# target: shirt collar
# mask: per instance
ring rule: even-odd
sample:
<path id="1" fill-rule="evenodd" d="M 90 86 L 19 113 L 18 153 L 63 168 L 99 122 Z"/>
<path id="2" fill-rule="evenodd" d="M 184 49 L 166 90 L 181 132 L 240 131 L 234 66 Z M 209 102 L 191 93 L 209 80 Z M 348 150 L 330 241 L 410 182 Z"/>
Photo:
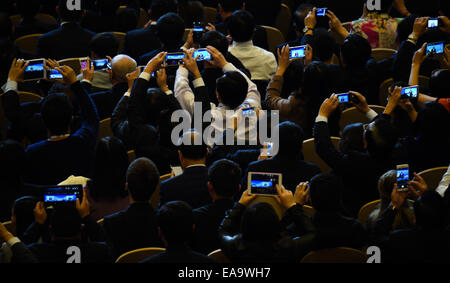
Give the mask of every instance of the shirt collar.
<path id="1" fill-rule="evenodd" d="M 194 165 L 188 166 L 184 169 L 186 169 L 194 167 L 206 167 L 206 165 L 204 164 L 196 164 Z"/>
<path id="2" fill-rule="evenodd" d="M 232 46 L 233 47 L 253 47 L 254 45 L 253 46 L 253 42 L 252 40 L 248 40 L 250 41 L 240 42 L 233 41 Z"/>

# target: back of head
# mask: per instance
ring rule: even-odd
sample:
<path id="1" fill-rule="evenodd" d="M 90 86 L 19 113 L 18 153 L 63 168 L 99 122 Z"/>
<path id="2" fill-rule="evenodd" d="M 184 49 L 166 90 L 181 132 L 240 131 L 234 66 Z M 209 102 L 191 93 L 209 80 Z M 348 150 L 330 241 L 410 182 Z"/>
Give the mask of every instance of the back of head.
<path id="1" fill-rule="evenodd" d="M 139 18 L 138 14 L 135 9 L 131 8 L 125 8 L 118 13 L 116 18 L 118 27 L 116 28 L 118 32 L 122 32 L 127 33 L 128 31 L 136 29 L 138 22 Z"/>
<path id="2" fill-rule="evenodd" d="M 150 88 L 147 90 L 147 94 L 145 102 L 146 103 L 147 115 L 146 121 L 150 124 L 156 126 L 158 122 L 160 115 L 161 111 L 162 111 L 167 108 L 169 104 L 167 95 L 159 88 Z"/>
<path id="3" fill-rule="evenodd" d="M 430 78 L 429 86 L 430 88 L 430 95 L 434 97 L 441 98 L 448 98 L 450 94 L 450 70 L 446 69 L 440 69 L 433 72 Z"/>
<path id="4" fill-rule="evenodd" d="M 159 172 L 156 166 L 152 161 L 147 158 L 139 158 L 132 162 L 128 168 L 126 181 L 127 183 L 127 188 L 134 201 L 141 202 L 148 202 L 159 184 L 159 180 L 160 176 Z"/>
<path id="5" fill-rule="evenodd" d="M 158 19 L 157 24 L 157 35 L 161 41 L 165 46 L 173 46 L 179 44 L 182 40 L 185 30 L 185 24 L 180 16 L 171 12 L 164 15 Z"/>
<path id="6" fill-rule="evenodd" d="M 129 161 L 126 148 L 122 141 L 116 137 L 104 137 L 98 142 L 96 150 L 94 166 L 94 171 L 92 179 L 92 186 L 89 186 L 91 195 L 96 201 L 103 198 L 110 199 L 114 199 L 118 197 L 124 197 L 126 194 L 125 186 L 126 180 L 126 173 L 129 165 Z"/>
<path id="7" fill-rule="evenodd" d="M 425 191 L 414 203 L 414 209 L 416 220 L 416 226 L 420 229 L 424 229 L 439 230 L 444 228 L 446 224 L 447 208 L 444 199 L 435 191 Z"/>
<path id="8" fill-rule="evenodd" d="M 150 10 L 151 8 L 150 18 L 152 21 L 156 21 L 162 16 L 169 12 L 176 13 L 177 11 L 178 0 L 152 0 L 151 5 Z"/>
<path id="9" fill-rule="evenodd" d="M 298 158 L 301 153 L 303 143 L 304 139 L 304 134 L 303 130 L 300 126 L 295 123 L 288 121 L 286 121 L 279 124 L 279 148 L 277 156 L 281 156 L 289 158 Z"/>
<path id="10" fill-rule="evenodd" d="M 226 37 L 221 33 L 217 31 L 209 31 L 204 34 L 203 35 L 200 42 L 200 47 L 205 48 L 208 46 L 213 46 L 225 56 L 228 54 L 228 41 Z"/>
<path id="11" fill-rule="evenodd" d="M 364 135 L 367 145 L 367 150 L 370 156 L 375 159 L 382 160 L 386 158 L 391 156 L 391 153 L 397 141 L 398 137 L 395 127 L 391 123 L 391 122 L 385 119 L 377 119 L 369 124 L 366 128 Z"/>
<path id="12" fill-rule="evenodd" d="M 304 72 L 303 87 L 302 91 L 303 95 L 307 98 L 311 105 L 314 113 L 316 112 L 324 100 L 326 98 L 330 96 L 330 92 L 331 78 L 330 73 L 326 64 L 320 61 L 312 61 L 306 68 Z"/>
<path id="13" fill-rule="evenodd" d="M 202 22 L 204 17 L 204 8 L 202 2 L 198 1 L 188 1 L 184 3 L 180 3 L 178 9 L 178 13 L 183 20 L 186 26 L 186 28 L 192 28 L 194 22 Z"/>
<path id="14" fill-rule="evenodd" d="M 70 10 L 68 6 L 71 6 L 69 5 L 74 3 L 70 0 L 60 0 L 58 6 L 58 10 L 61 21 L 63 22 L 67 21 L 68 22 L 79 22 L 83 16 L 83 10 L 75 10 L 77 9 Z"/>
<path id="15" fill-rule="evenodd" d="M 281 230 L 281 226 L 277 215 L 271 205 L 263 202 L 259 202 L 248 207 L 245 211 L 242 217 L 241 226 L 241 231 L 243 239 L 248 242 L 266 243 L 270 244 L 278 240 L 280 236 Z"/>
<path id="16" fill-rule="evenodd" d="M 344 41 L 344 42 L 341 46 L 341 54 L 343 61 L 348 67 L 353 68 L 363 68 L 371 56 L 371 47 L 369 43 L 366 39 L 359 35 L 354 34 L 350 34 Z"/>
<path id="17" fill-rule="evenodd" d="M 160 208 L 158 212 L 158 225 L 163 235 L 169 246 L 173 244 L 182 244 L 188 242 L 192 236 L 193 231 L 193 227 L 194 221 L 192 209 L 189 204 L 182 201 L 173 201 L 167 203 Z"/>
<path id="18" fill-rule="evenodd" d="M 312 205 L 317 211 L 324 212 L 339 212 L 342 208 L 342 201 L 341 197 L 342 195 L 343 185 L 340 179 L 336 175 L 330 174 L 318 174 L 311 179 L 310 184 L 310 188 L 309 192 L 311 200 Z"/>
<path id="19" fill-rule="evenodd" d="M 238 164 L 232 161 L 225 159 L 215 161 L 209 168 L 208 173 L 208 180 L 212 185 L 216 194 L 221 197 L 225 197 L 229 198 L 234 196 L 238 192 L 241 179 L 241 170 Z"/>
<path id="20" fill-rule="evenodd" d="M 119 41 L 117 37 L 114 33 L 110 32 L 102 32 L 104 33 L 99 33 L 94 36 L 91 40 L 89 44 L 89 50 L 94 53 L 99 58 L 106 58 L 106 56 L 112 57 L 116 56 L 119 48 Z"/>
<path id="21" fill-rule="evenodd" d="M 97 6 L 98 11 L 104 16 L 114 16 L 116 13 L 121 4 L 120 2 L 122 1 L 118 0 L 96 0 Z"/>
<path id="22" fill-rule="evenodd" d="M 244 2 L 243 0 L 218 0 L 218 3 L 226 13 L 231 13 L 238 10 L 242 9 Z"/>
<path id="23" fill-rule="evenodd" d="M 17 8 L 22 18 L 26 19 L 30 19 L 34 18 L 39 11 L 40 7 L 40 1 L 38 0 L 17 0 L 16 3 Z"/>
<path id="24" fill-rule="evenodd" d="M 56 94 L 50 94 L 45 98 L 41 108 L 41 114 L 45 125 L 48 130 L 54 135 L 59 135 L 66 134 L 72 119 L 72 105 L 70 101 L 67 96 L 63 94 L 58 93 Z"/>
<path id="25" fill-rule="evenodd" d="M 245 0 L 245 9 L 255 16 L 255 23 L 261 25 L 274 26 L 276 17 L 281 9 L 281 0 L 268 0 L 264 1 L 264 6 L 262 9 L 260 0 Z"/>
<path id="26" fill-rule="evenodd" d="M 228 30 L 234 41 L 239 42 L 245 42 L 251 40 L 253 36 L 255 28 L 255 21 L 253 15 L 246 11 L 242 10 L 234 11 L 228 20 Z"/>
<path id="27" fill-rule="evenodd" d="M 423 139 L 429 142 L 434 143 L 447 143 L 450 136 L 450 132 L 448 130 L 444 130 L 450 125 L 450 116 L 448 112 L 444 107 L 444 106 L 437 102 L 426 102 L 422 107 L 417 116 L 416 123 L 418 130 L 418 135 Z"/>
<path id="28" fill-rule="evenodd" d="M 340 151 L 344 153 L 348 153 L 350 151 L 355 151 L 364 152 L 364 127 L 362 123 L 355 123 L 353 124 L 347 125 L 344 129 L 342 135 L 342 137 L 339 143 L 339 147 Z"/>
<path id="29" fill-rule="evenodd" d="M 112 73 L 113 79 L 114 79 L 118 82 L 124 83 L 128 81 L 126 75 L 129 73 L 136 71 L 137 65 L 136 61 L 134 59 L 127 55 L 119 54 L 112 59 L 111 63 Z"/>
<path id="30" fill-rule="evenodd" d="M 56 238 L 69 238 L 74 237 L 79 235 L 81 231 L 82 219 L 75 206 L 63 205 L 61 206 L 56 206 L 54 209 L 50 218 L 50 228 L 52 235 Z"/>
<path id="31" fill-rule="evenodd" d="M 299 90 L 303 85 L 304 67 L 302 60 L 295 60 L 290 63 L 283 76 L 284 80 L 283 88 L 282 93 L 288 95 Z"/>
<path id="32" fill-rule="evenodd" d="M 378 184 L 378 192 L 379 190 L 381 200 L 385 200 L 388 201 L 390 200 L 394 185 L 397 181 L 396 170 L 390 170 L 382 175 L 379 179 Z"/>
<path id="33" fill-rule="evenodd" d="M 0 38 L 5 37 L 10 37 L 12 34 L 12 23 L 10 18 L 8 14 L 4 13 L 0 13 Z"/>
<path id="34" fill-rule="evenodd" d="M 400 43 L 406 40 L 407 40 L 408 36 L 412 33 L 415 20 L 418 17 L 414 15 L 410 15 L 402 20 L 398 25 L 397 28 L 397 34 L 398 42 L 400 42 Z"/>
<path id="35" fill-rule="evenodd" d="M 335 50 L 337 49 L 337 43 L 334 37 L 325 29 L 321 28 L 317 28 L 314 32 L 314 37 L 312 45 L 314 56 L 318 58 L 321 61 L 326 62 L 331 60 Z"/>
<path id="36" fill-rule="evenodd" d="M 208 153 L 206 144 L 203 141 L 202 134 L 194 130 L 189 131 L 185 132 L 178 142 L 178 149 L 182 154 L 184 158 L 189 160 L 198 161 L 204 159 Z"/>
<path id="37" fill-rule="evenodd" d="M 34 221 L 34 214 L 33 212 L 37 202 L 40 201 L 36 197 L 30 196 L 25 196 L 15 200 L 13 204 L 13 216 L 15 219 L 16 230 L 16 234 L 19 238 L 27 229 Z"/>
<path id="38" fill-rule="evenodd" d="M 220 99 L 223 104 L 231 109 L 235 109 L 242 104 L 247 96 L 248 90 L 248 83 L 245 78 L 240 72 L 236 71 L 226 71 L 223 76 L 216 80 L 216 86 L 217 92 L 219 95 Z"/>

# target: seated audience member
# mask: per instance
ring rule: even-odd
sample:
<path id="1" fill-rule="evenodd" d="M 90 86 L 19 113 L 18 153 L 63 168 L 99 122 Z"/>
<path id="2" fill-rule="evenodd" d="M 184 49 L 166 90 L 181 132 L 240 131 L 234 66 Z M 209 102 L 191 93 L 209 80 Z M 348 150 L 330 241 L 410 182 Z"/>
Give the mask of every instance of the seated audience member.
<path id="1" fill-rule="evenodd" d="M 228 25 L 228 29 L 233 40 L 233 44 L 229 47 L 229 52 L 241 61 L 244 66 L 250 71 L 252 79 L 260 81 L 269 80 L 276 71 L 277 64 L 274 54 L 259 47 L 253 45 L 252 39 L 254 34 L 255 24 L 253 16 L 249 13 L 242 10 L 238 10 L 231 15 Z"/>
<path id="2" fill-rule="evenodd" d="M 178 6 L 178 14 L 183 20 L 186 26 L 186 28 L 193 28 L 193 23 L 196 22 L 203 22 L 204 16 L 204 7 L 201 1 L 194 1 L 190 0 L 192 1 L 179 1 Z"/>
<path id="3" fill-rule="evenodd" d="M 117 11 L 121 4 L 119 0 L 95 0 L 95 9 L 90 9 L 86 11 L 81 21 L 81 26 L 92 31 L 96 33 L 116 31 L 120 31 L 120 28 L 118 18 Z"/>
<path id="4" fill-rule="evenodd" d="M 90 164 L 92 160 L 98 133 L 99 119 L 94 103 L 89 97 L 78 80 L 73 70 L 67 66 L 58 67 L 57 65 L 53 65 L 63 76 L 60 82 L 69 87 L 74 93 L 79 105 L 81 124 L 81 128 L 74 133 L 70 135 L 70 125 L 72 117 L 72 104 L 65 94 L 55 94 L 47 96 L 42 103 L 41 114 L 45 125 L 48 131 L 48 139 L 28 146 L 25 153 L 25 158 L 24 181 L 32 184 L 45 185 L 57 184 L 71 175 L 84 176 L 90 177 L 91 171 Z M 17 82 L 21 81 L 27 64 L 22 60 L 15 60 L 11 69 L 10 76 L 7 86 L 7 91 L 13 91 L 17 92 Z M 52 64 L 48 60 L 47 64 Z"/>
<path id="5" fill-rule="evenodd" d="M 166 247 L 166 251 L 148 258 L 141 261 L 141 263 L 214 263 L 214 260 L 206 256 L 191 250 L 188 244 L 193 235 L 193 231 L 195 226 L 194 221 L 194 216 L 191 207 L 186 203 L 182 201 L 171 201 L 161 207 L 158 212 L 158 228 L 160 235 L 164 242 Z"/>
<path id="6" fill-rule="evenodd" d="M 380 202 L 374 210 L 370 214 L 365 225 L 368 231 L 371 231 L 375 222 L 390 204 L 391 200 L 392 191 L 397 180 L 396 170 L 390 170 L 381 176 L 378 182 L 378 188 L 380 195 Z M 393 230 L 400 229 L 404 229 L 411 228 L 414 224 L 414 214 L 413 210 L 412 203 L 406 201 L 403 206 L 399 208 L 392 227 Z"/>
<path id="7" fill-rule="evenodd" d="M 245 5 L 245 9 L 253 15 L 255 16 L 255 23 L 262 25 L 271 26 L 275 26 L 276 24 L 277 17 L 281 8 L 281 0 L 272 0 L 266 1 L 263 6 L 258 0 L 244 0 Z"/>
<path id="8" fill-rule="evenodd" d="M 5 249 L 0 249 L 0 263 L 37 263 L 38 261 L 32 253 L 26 246 L 24 243 L 22 243 L 18 237 L 14 237 L 12 233 L 6 229 L 2 222 L 0 222 L 0 241 L 5 242 L 4 246 L 5 244 L 9 249 L 8 253 L 3 250 Z"/>
<path id="9" fill-rule="evenodd" d="M 407 229 L 397 229 L 393 231 L 391 229 L 399 209 L 407 201 L 408 191 L 399 192 L 395 184 L 390 205 L 386 208 L 377 220 L 375 224 L 374 234 L 378 240 L 374 243 L 383 251 L 381 258 L 381 262 L 386 263 L 448 263 L 449 261 L 447 256 L 450 250 L 448 230 L 446 231 L 448 209 L 444 200 L 437 192 L 425 189 L 418 192 L 413 190 L 410 185 L 410 189 L 416 195 L 420 195 L 414 203 L 415 227 Z"/>
<path id="10" fill-rule="evenodd" d="M 89 56 L 89 43 L 95 34 L 91 31 L 82 28 L 79 23 L 83 15 L 83 11 L 73 10 L 69 10 L 67 7 L 67 0 L 60 0 L 57 7 L 59 16 L 61 21 L 61 26 L 58 28 L 39 37 L 37 49 L 37 56 L 40 58 L 51 58 L 57 60 L 68 58 L 76 58 Z"/>
<path id="11" fill-rule="evenodd" d="M 344 184 L 343 200 L 345 209 L 347 210 L 350 216 L 356 217 L 359 210 L 363 205 L 378 198 L 377 189 L 377 183 L 380 176 L 395 166 L 392 155 L 397 139 L 395 128 L 390 123 L 389 118 L 393 108 L 393 100 L 391 99 L 386 108 L 385 113 L 377 117 L 377 113 L 369 108 L 365 99 L 360 93 L 350 91 L 350 93 L 358 97 L 359 103 L 354 105 L 360 112 L 366 115 L 370 120 L 374 119 L 365 129 L 363 133 L 365 151 L 353 150 L 348 150 L 346 153 L 335 149 L 331 141 L 328 126 L 328 118 L 339 105 L 337 96 L 334 94 L 328 99 L 324 101 L 319 111 L 314 128 L 314 134 L 316 153 L 330 166 L 334 173 L 341 177 Z M 400 95 L 401 88 L 396 87 L 394 92 L 396 96 Z"/>
<path id="12" fill-rule="evenodd" d="M 11 221 L 15 228 L 15 235 L 21 239 L 26 243 L 24 236 L 25 232 L 30 225 L 34 222 L 34 215 L 33 211 L 36 205 L 39 200 L 37 197 L 31 196 L 24 196 L 17 199 L 13 202 L 11 214 Z"/>
<path id="13" fill-rule="evenodd" d="M 248 190 L 244 191 L 238 203 L 228 212 L 219 228 L 219 232 L 221 243 L 221 249 L 224 253 L 233 263 L 240 262 L 248 263 L 263 262 L 299 262 L 301 258 L 310 251 L 314 229 L 308 216 L 304 214 L 302 206 L 305 200 L 304 195 L 299 191 L 294 194 L 282 186 L 277 186 L 279 197 L 277 198 L 281 206 L 286 210 L 281 221 L 281 223 L 273 208 L 267 203 L 258 203 L 250 205 L 257 195 L 248 195 Z M 282 235 L 285 230 L 283 223 L 294 223 L 298 229 L 299 237 L 293 237 Z"/>
<path id="14" fill-rule="evenodd" d="M 135 249 L 147 247 L 157 247 L 162 246 L 157 230 L 157 220 L 156 213 L 150 202 L 152 195 L 159 185 L 159 174 L 158 170 L 152 161 L 146 158 L 139 158 L 130 164 L 127 172 L 126 183 L 126 188 L 128 191 L 130 204 L 128 208 L 114 214 L 104 217 L 103 227 L 107 237 L 107 243 L 113 251 L 113 257 L 116 259 L 124 253 Z"/>
<path id="15" fill-rule="evenodd" d="M 69 206 L 60 206 L 55 208 L 52 212 L 49 222 L 49 227 L 51 238 L 51 242 L 38 242 L 28 245 L 29 250 L 32 252 L 39 262 L 44 263 L 65 263 L 69 262 L 88 263 L 111 263 L 111 258 L 107 243 L 91 241 L 89 242 L 82 239 L 82 219 L 86 217 L 89 213 L 89 202 L 84 198 L 81 204 L 77 198 L 77 207 Z M 72 253 L 68 253 L 70 246 L 75 246 L 79 248 L 79 261 L 72 258 Z M 48 217 L 41 201 L 43 222 Z"/>
<path id="16" fill-rule="evenodd" d="M 146 53 L 157 49 L 161 47 L 161 43 L 157 35 L 157 23 L 158 19 L 167 13 L 171 12 L 176 13 L 177 11 L 177 0 L 152 0 L 149 12 L 150 22 L 145 28 L 129 31 L 126 36 L 124 43 L 124 48 L 122 53 L 128 55 L 138 61 L 140 56 Z"/>
<path id="17" fill-rule="evenodd" d="M 342 197 L 343 185 L 338 176 L 330 174 L 319 174 L 312 178 L 310 184 L 309 194 L 312 205 L 316 211 L 312 218 L 312 222 L 315 228 L 314 243 L 313 245 L 314 249 L 321 249 L 341 247 L 351 247 L 359 250 L 363 248 L 367 241 L 368 234 L 362 224 L 356 219 L 347 217 L 342 214 Z"/>
<path id="18" fill-rule="evenodd" d="M 90 52 L 90 60 L 104 59 L 110 57 L 115 57 L 119 48 L 119 43 L 118 39 L 115 34 L 106 32 L 104 33 L 100 33 L 94 36 L 90 42 L 89 46 Z M 94 76 L 90 84 L 85 86 L 89 93 L 97 92 L 102 90 L 109 89 L 113 87 L 110 80 L 110 74 L 105 70 L 98 70 L 94 72 Z M 80 74 L 77 76 L 79 80 L 83 80 L 83 74 Z"/>
<path id="19" fill-rule="evenodd" d="M 120 139 L 113 137 L 105 137 L 100 140 L 97 145 L 94 164 L 94 168 L 92 178 L 88 182 L 89 199 L 91 204 L 91 216 L 97 221 L 105 216 L 127 208 L 129 203 L 128 193 L 125 189 L 126 179 L 126 172 L 129 165 L 129 161 L 126 148 Z"/>
<path id="20" fill-rule="evenodd" d="M 22 19 L 19 23 L 15 25 L 14 30 L 14 38 L 19 38 L 19 37 L 31 34 L 44 34 L 56 28 L 56 24 L 44 22 L 37 19 L 36 20 L 36 16 L 39 11 L 41 1 L 37 0 L 17 0 L 16 3 L 17 8 L 22 18 Z"/>
<path id="21" fill-rule="evenodd" d="M 241 170 L 237 164 L 224 158 L 213 163 L 208 170 L 208 190 L 213 202 L 194 210 L 194 219 L 195 223 L 193 249 L 206 255 L 207 254 L 220 248 L 219 236 L 217 230 L 222 221 L 225 216 L 226 211 L 230 210 L 234 205 L 234 198 L 238 191 L 240 191 Z"/>
<path id="22" fill-rule="evenodd" d="M 178 150 L 180 162 L 183 172 L 181 175 L 176 176 L 161 183 L 160 194 L 160 206 L 161 206 L 168 202 L 178 200 L 186 202 L 193 208 L 198 208 L 210 203 L 211 203 L 211 197 L 208 191 L 207 185 L 208 181 L 208 169 L 205 164 L 208 151 L 206 146 L 202 140 L 202 135 L 193 129 L 192 131 L 185 132 L 178 142 Z"/>
<path id="23" fill-rule="evenodd" d="M 290 41 L 279 46 L 277 48 L 281 49 L 285 44 L 287 44 L 293 47 L 294 46 L 298 46 L 302 45 L 301 42 L 302 37 L 303 39 L 305 26 L 304 21 L 305 18 L 308 14 L 313 8 L 313 5 L 312 5 L 308 3 L 303 3 L 298 6 L 293 15 L 293 19 L 291 31 L 292 29 L 295 33 L 296 38 L 291 41 Z"/>
<path id="24" fill-rule="evenodd" d="M 120 32 L 126 33 L 137 28 L 139 18 L 139 14 L 138 9 L 132 9 L 134 8 L 127 7 L 119 12 L 117 15 L 117 31 Z"/>
<path id="25" fill-rule="evenodd" d="M 303 129 L 295 123 L 286 121 L 282 123 L 278 126 L 279 132 L 279 140 L 278 153 L 271 158 L 250 163 L 247 170 L 243 177 L 244 189 L 247 184 L 247 172 L 260 172 L 281 173 L 283 185 L 286 189 L 294 192 L 297 185 L 301 182 L 309 181 L 314 176 L 320 173 L 320 168 L 316 165 L 303 160 L 302 148 L 304 139 Z"/>

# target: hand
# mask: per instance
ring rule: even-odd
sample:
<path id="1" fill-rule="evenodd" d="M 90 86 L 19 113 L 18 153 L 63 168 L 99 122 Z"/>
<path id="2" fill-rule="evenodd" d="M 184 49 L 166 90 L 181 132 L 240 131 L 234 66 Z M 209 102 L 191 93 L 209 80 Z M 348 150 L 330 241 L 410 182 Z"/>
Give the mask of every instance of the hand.
<path id="1" fill-rule="evenodd" d="M 319 115 L 328 118 L 336 109 L 339 105 L 339 103 L 338 98 L 336 94 L 332 94 L 330 98 L 325 99 L 325 100 L 322 104 L 319 110 Z"/>
<path id="2" fill-rule="evenodd" d="M 216 29 L 214 25 L 210 23 L 209 22 L 207 26 L 205 26 L 205 29 L 208 31 L 215 31 Z"/>
<path id="3" fill-rule="evenodd" d="M 394 90 L 394 91 L 391 92 L 389 88 L 389 90 L 390 96 L 389 94 L 388 102 L 384 111 L 384 114 L 391 115 L 394 110 L 397 106 L 401 98 L 401 87 L 396 86 Z"/>
<path id="4" fill-rule="evenodd" d="M 45 63 L 44 66 L 48 68 L 45 69 L 49 70 L 50 69 L 54 69 L 58 67 L 61 67 L 59 63 L 56 60 L 48 59 L 44 61 L 46 62 Z"/>
<path id="5" fill-rule="evenodd" d="M 248 193 L 248 189 L 243 192 L 241 197 L 239 201 L 239 205 L 240 204 L 247 207 L 256 197 L 258 195 L 249 195 Z"/>
<path id="6" fill-rule="evenodd" d="M 14 59 L 11 66 L 9 73 L 8 78 L 10 81 L 19 82 L 23 82 L 23 77 L 25 70 L 29 63 L 22 59 L 16 60 L 18 59 Z"/>
<path id="7" fill-rule="evenodd" d="M 408 187 L 412 193 L 416 198 L 420 197 L 424 192 L 428 190 L 428 187 L 424 179 L 419 175 L 415 173 L 414 174 L 414 179 L 409 183 Z"/>
<path id="8" fill-rule="evenodd" d="M 396 207 L 397 209 L 403 206 L 404 203 L 408 195 L 408 191 L 400 191 L 400 193 L 397 189 L 397 184 L 394 184 L 394 186 L 393 190 L 391 194 L 391 201 L 392 205 Z"/>
<path id="9" fill-rule="evenodd" d="M 301 182 L 296 188 L 294 196 L 295 203 L 297 203 L 303 205 L 308 202 L 310 198 L 309 193 L 309 183 L 307 182 Z"/>
<path id="10" fill-rule="evenodd" d="M 212 65 L 221 69 L 228 63 L 222 53 L 212 46 L 207 46 L 207 49 L 210 54 L 211 54 L 212 60 L 209 61 L 211 64 Z"/>
<path id="11" fill-rule="evenodd" d="M 147 28 L 151 25 L 152 21 L 153 20 L 149 20 L 144 26 L 143 29 L 146 29 Z"/>
<path id="12" fill-rule="evenodd" d="M 417 38 L 421 37 L 428 29 L 427 24 L 428 26 L 428 23 L 429 17 L 419 17 L 421 18 L 416 18 L 414 23 L 413 30 L 412 34 Z"/>
<path id="13" fill-rule="evenodd" d="M 54 68 L 57 70 L 63 75 L 63 79 L 50 80 L 69 86 L 70 86 L 76 82 L 78 81 L 77 77 L 74 71 L 71 67 L 65 65 L 63 66 Z"/>
<path id="14" fill-rule="evenodd" d="M 449 21 L 448 17 L 444 16 L 442 16 L 438 17 L 438 18 L 442 24 L 442 26 L 438 28 L 442 31 L 448 33 L 446 34 L 450 34 L 450 19 Z"/>
<path id="15" fill-rule="evenodd" d="M 307 27 L 311 29 L 314 29 L 317 23 L 316 16 L 316 8 L 313 8 L 308 14 L 305 18 L 304 21 L 305 27 Z"/>
<path id="16" fill-rule="evenodd" d="M 82 70 L 83 78 L 84 79 L 90 81 L 92 81 L 94 78 L 94 67 L 91 63 L 89 56 L 87 59 L 86 67 Z"/>
<path id="17" fill-rule="evenodd" d="M 415 53 L 412 60 L 412 64 L 420 66 L 423 62 L 428 56 L 427 54 L 426 56 L 426 49 L 427 43 L 424 43 L 422 47 L 418 50 Z"/>
<path id="18" fill-rule="evenodd" d="M 0 240 L 3 240 L 5 242 L 9 241 L 10 239 L 14 237 L 6 228 L 3 224 L 4 223 L 0 222 Z"/>
<path id="19" fill-rule="evenodd" d="M 402 108 L 405 112 L 407 112 L 410 119 L 413 123 L 416 121 L 418 114 L 413 105 L 409 99 L 400 99 L 398 103 L 398 106 Z"/>
<path id="20" fill-rule="evenodd" d="M 362 13 L 361 19 L 363 19 L 367 17 L 369 13 L 368 8 L 367 10 L 367 5 L 368 4 L 364 3 L 363 8 L 363 15 Z"/>
<path id="21" fill-rule="evenodd" d="M 139 69 L 134 70 L 136 71 L 126 74 L 127 81 L 129 89 L 128 89 L 130 93 L 133 87 L 134 82 L 138 77 L 139 79 L 140 73 Z"/>
<path id="22" fill-rule="evenodd" d="M 149 61 L 146 66 L 144 70 L 144 72 L 145 72 L 151 75 L 154 72 L 160 68 L 164 61 L 167 54 L 167 52 L 161 52 L 158 54 Z"/>
<path id="23" fill-rule="evenodd" d="M 47 218 L 47 214 L 43 202 L 37 202 L 35 207 L 33 211 L 34 215 L 35 221 L 36 222 L 40 224 L 44 224 L 45 223 Z"/>
<path id="24" fill-rule="evenodd" d="M 187 37 L 186 40 L 185 44 L 183 46 L 185 49 L 189 49 L 194 47 L 193 33 L 193 29 L 192 28 L 189 32 Z"/>
<path id="25" fill-rule="evenodd" d="M 161 68 L 161 69 L 157 71 L 157 83 L 159 87 L 162 91 L 167 92 L 169 89 L 167 85 L 167 77 L 166 70 L 165 68 Z"/>
<path id="26" fill-rule="evenodd" d="M 86 187 L 84 188 L 83 189 L 83 199 L 80 205 L 80 201 L 77 197 L 76 202 L 76 208 L 79 213 L 81 218 L 83 219 L 90 214 L 90 204 L 88 200 Z"/>
<path id="27" fill-rule="evenodd" d="M 358 100 L 360 102 L 356 103 L 352 102 L 352 103 L 356 108 L 359 111 L 364 114 L 368 113 L 370 110 L 370 108 L 365 97 L 361 94 L 357 92 L 353 91 L 349 91 L 349 93 L 354 95 Z"/>
<path id="28" fill-rule="evenodd" d="M 326 14 L 326 15 L 329 19 L 329 25 L 330 31 L 340 31 L 341 29 L 345 29 L 342 25 L 341 21 L 339 19 L 332 11 L 327 9 Z"/>
<path id="29" fill-rule="evenodd" d="M 283 76 L 288 67 L 293 60 L 290 59 L 290 49 L 289 45 L 285 45 L 284 48 L 283 46 L 280 53 L 280 49 L 277 49 L 278 63 L 278 68 L 276 74 L 282 76 Z"/>
<path id="30" fill-rule="evenodd" d="M 294 198 L 293 194 L 290 190 L 286 190 L 283 185 L 279 186 L 277 183 L 276 188 L 278 193 L 278 197 L 277 195 L 276 198 L 278 202 L 284 209 L 288 209 L 296 204 L 294 200 Z"/>
<path id="31" fill-rule="evenodd" d="M 197 79 L 201 77 L 200 71 L 199 71 L 196 59 L 198 58 L 193 58 L 193 55 L 195 51 L 192 47 L 190 50 L 184 51 L 185 55 L 185 56 L 183 59 L 184 65 L 181 66 L 185 67 L 188 70 L 193 74 L 195 79 Z"/>

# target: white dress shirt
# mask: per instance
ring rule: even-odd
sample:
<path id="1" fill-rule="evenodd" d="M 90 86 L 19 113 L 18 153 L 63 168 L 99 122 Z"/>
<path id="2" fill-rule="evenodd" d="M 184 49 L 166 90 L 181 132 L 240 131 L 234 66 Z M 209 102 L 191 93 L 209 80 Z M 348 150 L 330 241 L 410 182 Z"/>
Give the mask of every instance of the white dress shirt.
<path id="1" fill-rule="evenodd" d="M 244 66 L 250 71 L 252 80 L 270 80 L 275 73 L 277 69 L 277 62 L 275 57 L 273 53 L 259 47 L 253 45 L 253 43 L 251 40 L 246 42 L 233 42 L 232 46 L 230 46 L 228 51 L 234 56 L 239 59 Z"/>
<path id="2" fill-rule="evenodd" d="M 440 182 L 437 188 L 436 187 L 436 192 L 438 192 L 441 196 L 445 196 L 444 195 L 449 186 L 450 182 L 450 164 L 446 173 L 445 173 Z"/>

